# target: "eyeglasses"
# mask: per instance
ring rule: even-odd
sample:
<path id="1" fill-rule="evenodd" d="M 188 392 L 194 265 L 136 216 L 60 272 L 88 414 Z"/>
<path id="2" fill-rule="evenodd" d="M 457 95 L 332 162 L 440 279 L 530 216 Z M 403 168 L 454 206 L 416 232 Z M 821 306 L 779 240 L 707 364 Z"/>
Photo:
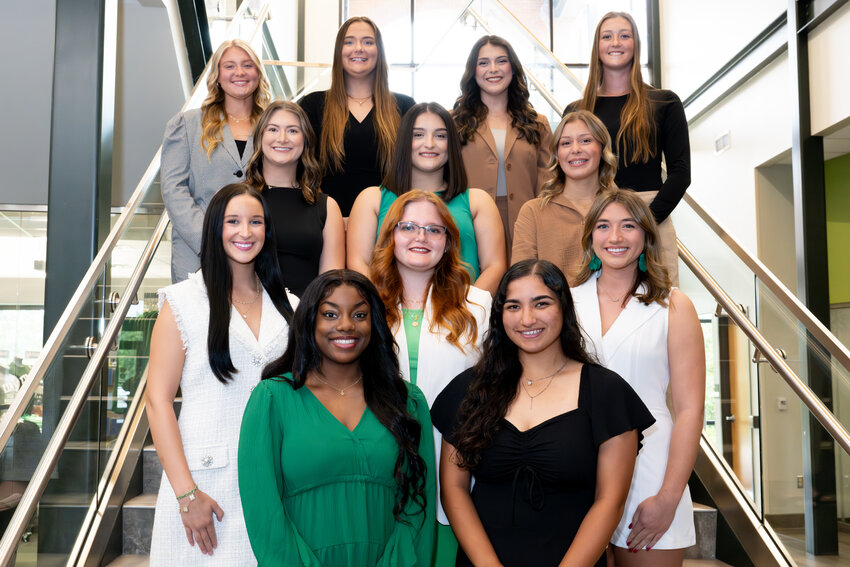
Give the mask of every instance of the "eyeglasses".
<path id="1" fill-rule="evenodd" d="M 415 236 L 420 230 L 424 230 L 427 237 L 436 238 L 446 235 L 447 231 L 446 227 L 441 225 L 433 224 L 422 226 L 410 221 L 397 222 L 396 228 L 404 235 L 409 236 Z"/>

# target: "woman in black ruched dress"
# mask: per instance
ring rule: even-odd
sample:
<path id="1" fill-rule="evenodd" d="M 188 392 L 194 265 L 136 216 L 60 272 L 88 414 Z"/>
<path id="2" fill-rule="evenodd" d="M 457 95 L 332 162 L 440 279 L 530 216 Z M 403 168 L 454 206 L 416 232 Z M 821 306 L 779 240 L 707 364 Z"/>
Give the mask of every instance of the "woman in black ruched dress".
<path id="1" fill-rule="evenodd" d="M 526 260 L 515 264 L 504 276 L 492 304 L 490 332 L 485 339 L 481 361 L 449 383 L 432 407 L 432 421 L 444 436 L 440 469 L 442 503 L 460 544 L 456 565 L 490 564 L 510 566 L 605 566 L 604 552 L 625 501 L 643 431 L 655 421 L 634 392 L 618 375 L 593 363 L 585 351 L 566 280 L 558 268 L 546 261 Z M 474 475 L 476 484 L 469 494 L 470 477 Z"/>

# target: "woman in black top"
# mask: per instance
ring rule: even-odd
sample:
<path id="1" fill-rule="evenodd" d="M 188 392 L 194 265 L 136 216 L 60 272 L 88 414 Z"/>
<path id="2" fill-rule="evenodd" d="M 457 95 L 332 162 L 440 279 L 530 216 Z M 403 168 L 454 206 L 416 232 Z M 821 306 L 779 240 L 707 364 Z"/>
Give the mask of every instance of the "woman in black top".
<path id="1" fill-rule="evenodd" d="M 298 101 L 308 116 L 319 141 L 319 159 L 323 174 L 322 190 L 337 200 L 343 216 L 347 218 L 356 197 L 364 188 L 379 185 L 389 168 L 400 118 L 415 102 L 411 97 L 391 92 L 388 85 L 388 67 L 379 28 L 367 17 L 352 17 L 344 23 L 337 34 L 334 52 L 331 86 L 328 91 L 310 93 Z"/>
<path id="2" fill-rule="evenodd" d="M 247 168 L 247 181 L 261 192 L 268 205 L 272 222 L 275 228 L 277 254 L 282 271 L 284 284 L 291 292 L 300 297 L 308 285 L 318 274 L 334 269 L 345 268 L 345 233 L 341 214 L 336 201 L 318 190 L 321 176 L 315 153 L 315 136 L 305 113 L 297 104 L 287 101 L 274 101 L 259 118 L 253 136 L 254 153 Z"/>
<path id="3" fill-rule="evenodd" d="M 568 106 L 565 112 L 578 109 L 592 111 L 606 124 L 618 158 L 618 169 L 615 181 L 618 187 L 636 190 L 650 206 L 661 233 L 662 259 L 674 285 L 678 285 L 678 263 L 675 231 L 668 218 L 690 185 L 690 152 L 687 121 L 682 103 L 673 91 L 654 88 L 643 82 L 640 63 L 640 41 L 634 19 L 626 12 L 610 12 L 602 17 L 596 29 L 592 46 L 588 80 L 582 98 Z M 666 162 L 667 178 L 662 180 L 662 153 Z"/>
<path id="4" fill-rule="evenodd" d="M 442 504 L 460 544 L 457 565 L 488 565 L 552 567 L 559 565 L 604 567 L 604 552 L 625 503 L 643 431 L 655 421 L 637 395 L 619 376 L 593 363 L 586 351 L 565 276 L 550 262 L 532 259 L 516 263 L 503 277 L 493 301 L 490 324 L 479 363 L 458 376 L 442 392 L 432 407 L 432 422 L 443 435 L 440 470 Z M 477 479 L 470 495 L 470 478 Z"/>

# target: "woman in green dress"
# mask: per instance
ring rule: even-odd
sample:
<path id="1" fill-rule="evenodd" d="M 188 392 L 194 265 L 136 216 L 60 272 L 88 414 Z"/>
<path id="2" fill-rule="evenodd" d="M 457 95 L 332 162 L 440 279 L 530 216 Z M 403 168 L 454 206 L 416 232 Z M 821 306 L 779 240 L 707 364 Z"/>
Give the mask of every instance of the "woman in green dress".
<path id="1" fill-rule="evenodd" d="M 402 379 L 384 307 L 376 288 L 362 275 L 348 270 L 334 270 L 321 275 L 308 286 L 293 318 L 286 353 L 266 368 L 245 409 L 239 447 L 239 486 L 250 543 L 260 566 L 359 567 L 430 566 L 434 541 L 435 499 L 434 445 L 428 405 L 420 389 Z"/>

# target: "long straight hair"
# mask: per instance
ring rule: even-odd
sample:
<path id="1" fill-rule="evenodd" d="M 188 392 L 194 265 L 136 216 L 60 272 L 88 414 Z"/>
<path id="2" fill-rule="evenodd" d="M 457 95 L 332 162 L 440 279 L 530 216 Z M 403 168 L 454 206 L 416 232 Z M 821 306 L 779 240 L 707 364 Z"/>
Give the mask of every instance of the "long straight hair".
<path id="1" fill-rule="evenodd" d="M 447 161 L 443 168 L 443 179 L 448 187 L 442 195 L 444 201 L 448 202 L 468 189 L 468 179 L 462 156 L 461 145 L 456 126 L 447 110 L 436 102 L 423 102 L 415 105 L 406 112 L 400 125 L 391 167 L 382 184 L 387 189 L 397 195 L 405 194 L 412 189 L 411 183 L 413 169 L 412 156 L 413 131 L 416 120 L 422 114 L 429 113 L 437 115 L 444 123 L 447 135 Z"/>
<path id="2" fill-rule="evenodd" d="M 232 39 L 223 42 L 212 56 L 210 63 L 210 72 L 206 80 L 208 95 L 201 105 L 202 113 L 202 134 L 201 145 L 209 157 L 215 149 L 223 140 L 223 127 L 227 120 L 224 106 L 225 94 L 219 83 L 220 73 L 220 61 L 225 51 L 232 47 L 244 50 L 257 68 L 259 85 L 253 94 L 253 104 L 250 117 L 253 125 L 271 99 L 269 82 L 265 76 L 261 62 L 248 43 L 240 39 Z"/>
<path id="3" fill-rule="evenodd" d="M 263 170 L 264 155 L 262 145 L 262 140 L 273 114 L 279 110 L 292 113 L 298 118 L 303 136 L 303 150 L 298 162 L 296 172 L 296 178 L 302 193 L 302 198 L 309 204 L 314 204 L 320 191 L 321 175 L 321 169 L 315 155 L 316 136 L 306 114 L 300 106 L 293 102 L 289 101 L 276 100 L 270 104 L 258 119 L 253 135 L 253 153 L 246 169 L 246 181 L 259 191 L 263 191 L 267 184 L 264 177 Z"/>
<path id="4" fill-rule="evenodd" d="M 620 127 L 614 141 L 617 152 L 623 155 L 625 163 L 637 163 L 646 162 L 654 156 L 656 151 L 655 141 L 657 134 L 651 115 L 651 107 L 648 92 L 654 88 L 643 82 L 640 61 L 640 40 L 637 26 L 632 16 L 625 12 L 609 12 L 602 17 L 596 28 L 592 46 L 588 78 L 582 98 L 579 103 L 579 108 L 593 112 L 603 78 L 602 64 L 599 57 L 599 42 L 602 25 L 606 21 L 613 18 L 623 18 L 629 22 L 634 40 L 634 54 L 630 76 L 630 88 L 627 100 L 621 112 Z"/>
<path id="5" fill-rule="evenodd" d="M 508 41 L 498 36 L 487 34 L 475 42 L 469 54 L 460 84 L 461 94 L 454 103 L 453 116 L 458 128 L 461 143 L 465 145 L 475 137 L 479 125 L 485 121 L 488 113 L 488 107 L 481 102 L 480 89 L 476 79 L 476 70 L 480 50 L 485 45 L 489 44 L 505 49 L 511 66 L 513 76 L 507 90 L 508 98 L 507 110 L 511 120 L 511 127 L 517 130 L 519 138 L 524 138 L 530 145 L 539 146 L 542 139 L 537 113 L 529 101 L 530 95 L 522 65 L 516 53 Z"/>
<path id="6" fill-rule="evenodd" d="M 442 223 L 447 229 L 445 252 L 434 269 L 429 286 L 433 315 L 429 331 L 435 334 L 440 327 L 448 332 L 446 340 L 461 351 L 466 351 L 466 346 L 475 345 L 478 334 L 477 322 L 467 306 L 466 298 L 470 285 L 470 277 L 459 257 L 459 231 L 445 203 L 433 193 L 419 190 L 413 190 L 398 198 L 390 207 L 381 227 L 370 267 L 370 271 L 387 311 L 387 321 L 391 329 L 401 324 L 402 315 L 399 307 L 403 298 L 404 288 L 395 253 L 395 226 L 401 221 L 406 205 L 413 202 L 428 202 L 436 207 Z"/>
<path id="7" fill-rule="evenodd" d="M 315 340 L 315 329 L 321 303 L 338 287 L 345 285 L 353 287 L 368 304 L 371 316 L 371 337 L 359 360 L 366 403 L 378 420 L 393 436 L 400 448 L 393 473 L 397 484 L 396 499 L 393 514 L 398 520 L 410 498 L 418 503 L 423 513 L 425 508 L 425 497 L 424 493 L 426 466 L 418 451 L 422 431 L 419 422 L 407 411 L 408 391 L 407 386 L 401 375 L 392 332 L 387 324 L 384 306 L 376 288 L 365 276 L 350 270 L 331 270 L 320 275 L 309 284 L 300 300 L 289 329 L 287 348 L 283 355 L 264 369 L 263 379 L 285 379 L 296 390 L 304 386 L 309 373 L 320 369 L 324 356 Z M 281 376 L 291 372 L 291 380 Z"/>
<path id="8" fill-rule="evenodd" d="M 388 67 L 381 34 L 376 24 L 370 18 L 360 16 L 350 18 L 340 27 L 335 42 L 331 85 L 326 94 L 322 122 L 319 158 L 324 172 L 341 171 L 345 161 L 344 138 L 349 119 L 348 96 L 345 87 L 345 80 L 341 52 L 348 29 L 354 22 L 362 22 L 372 27 L 377 47 L 377 60 L 374 72 L 373 94 L 374 106 L 374 120 L 382 174 L 386 174 L 390 167 L 395 141 L 395 137 L 401 117 L 397 104 L 388 84 Z"/>
<path id="9" fill-rule="evenodd" d="M 274 229 L 266 203 L 259 192 L 247 183 L 241 182 L 228 185 L 219 190 L 210 201 L 204 219 L 200 259 L 202 274 L 206 288 L 210 310 L 208 327 L 207 344 L 210 367 L 218 380 L 226 385 L 237 371 L 231 360 L 229 345 L 229 329 L 231 313 L 232 273 L 222 240 L 223 221 L 227 205 L 235 196 L 248 195 L 259 201 L 263 209 L 265 229 L 265 244 L 254 260 L 254 269 L 261 284 L 277 309 L 288 323 L 292 320 L 293 311 L 283 284 L 275 246 Z"/>

